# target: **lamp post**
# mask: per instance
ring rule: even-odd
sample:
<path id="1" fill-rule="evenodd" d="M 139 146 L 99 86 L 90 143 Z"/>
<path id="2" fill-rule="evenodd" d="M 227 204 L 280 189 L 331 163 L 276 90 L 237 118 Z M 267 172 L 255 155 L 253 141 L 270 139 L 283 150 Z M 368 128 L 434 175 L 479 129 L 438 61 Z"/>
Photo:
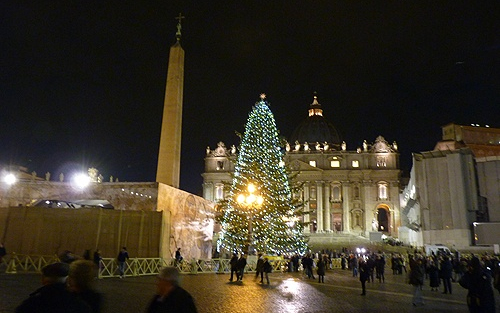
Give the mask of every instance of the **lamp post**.
<path id="1" fill-rule="evenodd" d="M 247 192 L 238 194 L 236 198 L 237 203 L 246 210 L 249 218 L 248 235 L 248 254 L 251 254 L 251 249 L 253 245 L 253 210 L 260 208 L 263 202 L 263 197 L 259 194 L 255 193 L 257 189 L 251 182 L 247 187 Z"/>

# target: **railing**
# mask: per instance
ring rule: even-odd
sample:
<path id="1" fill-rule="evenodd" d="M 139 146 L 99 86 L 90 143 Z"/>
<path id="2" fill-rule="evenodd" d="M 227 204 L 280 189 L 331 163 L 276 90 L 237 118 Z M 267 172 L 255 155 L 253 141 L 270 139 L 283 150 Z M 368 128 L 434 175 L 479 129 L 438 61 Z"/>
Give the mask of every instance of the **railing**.
<path id="1" fill-rule="evenodd" d="M 158 274 L 161 268 L 167 266 L 174 266 L 183 274 L 220 273 L 231 273 L 230 259 L 209 259 L 211 260 L 194 259 L 187 261 L 176 262 L 175 259 L 149 258 L 130 258 L 125 263 L 124 276 L 139 276 L 154 275 Z M 8 261 L 3 260 L 7 266 L 6 273 L 14 274 L 20 272 L 40 272 L 44 266 L 60 261 L 56 255 L 52 256 L 44 255 L 24 255 L 12 253 Z M 102 258 L 99 268 L 98 277 L 103 278 L 117 277 L 120 275 L 117 262 L 115 258 Z M 274 272 L 287 272 L 289 269 L 289 260 L 278 260 L 270 260 Z M 255 272 L 256 265 L 256 261 L 252 260 L 247 263 L 245 270 L 247 272 Z M 341 263 L 339 259 L 332 259 L 332 268 L 340 268 Z"/>

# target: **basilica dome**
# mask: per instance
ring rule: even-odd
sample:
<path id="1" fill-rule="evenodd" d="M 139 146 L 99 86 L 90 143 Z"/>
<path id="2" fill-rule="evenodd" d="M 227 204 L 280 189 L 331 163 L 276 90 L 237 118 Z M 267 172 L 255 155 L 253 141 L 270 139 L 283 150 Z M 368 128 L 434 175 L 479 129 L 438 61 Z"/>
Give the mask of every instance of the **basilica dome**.
<path id="1" fill-rule="evenodd" d="M 329 144 L 340 144 L 341 142 L 340 138 L 334 126 L 323 117 L 323 110 L 317 100 L 317 96 L 315 94 L 313 101 L 310 105 L 309 111 L 309 115 L 294 131 L 289 139 L 289 143 L 294 143 L 297 141 L 300 143 L 323 143 L 327 142 Z"/>

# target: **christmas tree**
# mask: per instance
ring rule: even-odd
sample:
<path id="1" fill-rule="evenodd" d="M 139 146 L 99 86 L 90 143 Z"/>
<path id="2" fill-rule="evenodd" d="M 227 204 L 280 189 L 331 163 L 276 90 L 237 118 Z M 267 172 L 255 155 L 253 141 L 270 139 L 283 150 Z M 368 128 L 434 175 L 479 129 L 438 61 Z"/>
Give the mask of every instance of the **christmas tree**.
<path id="1" fill-rule="evenodd" d="M 283 147 L 273 115 L 263 93 L 260 101 L 256 103 L 248 118 L 240 146 L 232 182 L 229 188 L 228 197 L 219 203 L 218 208 L 220 212 L 217 219 L 222 228 L 218 242 L 218 247 L 230 252 L 247 251 L 252 254 L 254 250 L 269 254 L 303 253 L 307 248 L 307 243 L 302 231 L 303 226 L 298 217 L 301 213 L 299 201 L 291 196 L 294 189 L 290 182 L 289 172 L 285 165 Z"/>

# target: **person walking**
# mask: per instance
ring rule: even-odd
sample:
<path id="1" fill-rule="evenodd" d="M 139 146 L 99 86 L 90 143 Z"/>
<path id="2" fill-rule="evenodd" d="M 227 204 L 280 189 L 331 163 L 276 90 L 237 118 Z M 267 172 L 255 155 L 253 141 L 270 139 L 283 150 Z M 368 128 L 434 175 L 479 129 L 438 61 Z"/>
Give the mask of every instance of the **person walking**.
<path id="1" fill-rule="evenodd" d="M 468 290 L 467 299 L 467 303 L 470 313 L 496 313 L 494 292 L 492 286 L 490 273 L 482 268 L 480 260 L 476 257 L 473 257 L 470 262 L 469 270 L 463 275 L 459 281 L 459 284 L 464 288 Z"/>
<path id="2" fill-rule="evenodd" d="M 268 258 L 264 258 L 263 267 L 263 272 L 264 270 L 266 280 L 268 285 L 270 284 L 269 276 L 268 274 L 272 272 L 272 266 L 269 261 Z"/>
<path id="3" fill-rule="evenodd" d="M 302 259 L 302 263 L 306 273 L 309 279 L 310 278 L 315 279 L 313 272 L 313 264 L 314 262 L 310 254 L 308 254 Z"/>
<path id="4" fill-rule="evenodd" d="M 364 296 L 366 295 L 366 282 L 369 278 L 370 275 L 369 270 L 368 264 L 366 262 L 363 257 L 359 257 L 359 259 L 357 263 L 358 265 L 359 273 L 359 277 L 361 284 L 362 288 L 362 292 L 361 295 Z"/>
<path id="5" fill-rule="evenodd" d="M 126 262 L 129 258 L 129 255 L 126 247 L 122 247 L 122 248 L 117 257 L 118 265 L 119 270 L 120 278 L 123 278 L 125 275 L 125 270 Z"/>
<path id="6" fill-rule="evenodd" d="M 424 305 L 422 294 L 422 288 L 424 281 L 425 275 L 425 271 L 421 256 L 417 254 L 415 256 L 410 258 L 410 264 L 409 282 L 413 287 L 413 300 L 412 302 L 414 306 L 420 306 Z"/>
<path id="7" fill-rule="evenodd" d="M 260 273 L 261 280 L 260 278 L 260 283 L 263 283 L 263 279 L 264 271 L 263 267 L 264 265 L 264 259 L 261 253 L 259 253 L 258 256 L 258 258 L 256 266 L 256 270 L 255 279 L 257 279 Z"/>
<path id="8" fill-rule="evenodd" d="M 242 281 L 246 265 L 247 265 L 246 255 L 243 252 L 237 262 L 237 281 Z"/>
<path id="9" fill-rule="evenodd" d="M 238 277 L 237 267 L 238 259 L 237 254 L 235 253 L 233 253 L 233 255 L 231 259 L 230 258 L 230 263 L 231 273 L 229 281 L 233 282 L 233 273 Z"/>
<path id="10" fill-rule="evenodd" d="M 156 294 L 152 299 L 149 304 L 146 311 L 148 313 L 176 312 L 183 313 L 197 313 L 197 309 L 193 298 L 189 292 L 188 292 L 179 285 L 179 271 L 174 267 L 165 267 L 160 272 L 157 279 Z"/>

